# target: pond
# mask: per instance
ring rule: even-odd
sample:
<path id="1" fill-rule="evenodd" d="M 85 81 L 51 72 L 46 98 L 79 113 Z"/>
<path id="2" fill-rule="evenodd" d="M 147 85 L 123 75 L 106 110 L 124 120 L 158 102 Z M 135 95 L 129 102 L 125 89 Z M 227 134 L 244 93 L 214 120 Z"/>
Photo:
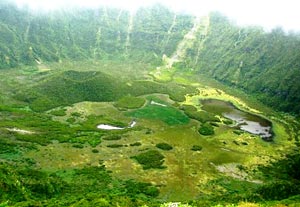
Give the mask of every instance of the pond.
<path id="1" fill-rule="evenodd" d="M 106 124 L 100 124 L 96 127 L 99 129 L 108 130 L 121 130 L 127 128 L 131 128 L 135 126 L 136 125 L 136 121 L 132 121 L 129 125 L 128 127 L 122 127 L 114 126 Z"/>
<path id="2" fill-rule="evenodd" d="M 273 136 L 272 129 L 272 123 L 268 120 L 263 118 L 263 117 L 242 111 L 235 107 L 232 103 L 215 99 L 208 99 L 204 100 L 199 100 L 202 105 L 202 109 L 208 112 L 225 117 L 235 122 L 235 126 L 239 128 L 241 130 L 248 132 L 252 134 L 258 135 L 263 139 L 267 141 L 271 141 Z"/>

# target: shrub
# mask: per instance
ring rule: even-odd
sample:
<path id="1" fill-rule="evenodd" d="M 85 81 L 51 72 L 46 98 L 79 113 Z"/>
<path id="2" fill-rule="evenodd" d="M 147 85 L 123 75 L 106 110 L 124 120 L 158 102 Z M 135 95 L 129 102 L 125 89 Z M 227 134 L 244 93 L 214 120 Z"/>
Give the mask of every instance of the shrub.
<path id="1" fill-rule="evenodd" d="M 157 146 L 156 147 L 163 150 L 168 151 L 173 149 L 174 148 L 170 145 L 166 143 L 159 143 L 155 145 Z"/>
<path id="2" fill-rule="evenodd" d="M 130 144 L 130 146 L 139 146 L 143 145 L 139 142 L 135 142 L 135 143 Z"/>
<path id="3" fill-rule="evenodd" d="M 51 115 L 58 116 L 65 116 L 66 114 L 66 109 L 62 108 L 60 109 L 54 110 L 50 112 Z"/>
<path id="4" fill-rule="evenodd" d="M 234 130 L 233 133 L 239 135 L 243 134 L 243 131 L 239 130 Z"/>
<path id="5" fill-rule="evenodd" d="M 109 144 L 111 145 L 107 145 L 107 147 L 112 148 L 119 148 L 124 146 L 121 144 Z"/>
<path id="6" fill-rule="evenodd" d="M 138 163 L 142 165 L 144 170 L 151 169 L 151 168 L 162 169 L 166 167 L 162 166 L 164 162 L 164 157 L 159 151 L 155 150 L 149 150 L 149 151 L 142 153 L 136 156 L 131 157 L 131 158 L 136 159 Z"/>
<path id="7" fill-rule="evenodd" d="M 110 136 L 104 137 L 101 139 L 106 140 L 120 140 L 122 137 L 119 135 L 112 135 Z"/>
<path id="8" fill-rule="evenodd" d="M 233 121 L 229 119 L 227 119 L 223 121 L 224 124 L 229 125 L 233 124 Z"/>
<path id="9" fill-rule="evenodd" d="M 76 119 L 72 117 L 70 119 L 69 117 L 66 121 L 71 124 L 74 124 L 76 121 Z"/>
<path id="10" fill-rule="evenodd" d="M 74 112 L 70 114 L 74 117 L 80 117 L 81 115 L 81 114 L 77 112 Z"/>
<path id="11" fill-rule="evenodd" d="M 85 147 L 81 144 L 75 143 L 77 144 L 73 144 L 72 147 L 76 148 L 80 148 L 81 149 Z"/>
<path id="12" fill-rule="evenodd" d="M 98 153 L 100 151 L 96 149 L 93 149 L 92 152 L 94 153 Z"/>
<path id="13" fill-rule="evenodd" d="M 210 124 L 215 127 L 219 127 L 219 124 L 215 123 L 216 122 L 211 122 Z"/>
<path id="14" fill-rule="evenodd" d="M 214 130 L 213 125 L 212 127 L 209 123 L 205 123 L 199 128 L 198 132 L 203 135 L 208 136 L 208 135 L 212 135 L 214 134 Z"/>
<path id="15" fill-rule="evenodd" d="M 202 146 L 197 145 L 193 145 L 191 149 L 193 151 L 201 151 L 202 150 Z"/>

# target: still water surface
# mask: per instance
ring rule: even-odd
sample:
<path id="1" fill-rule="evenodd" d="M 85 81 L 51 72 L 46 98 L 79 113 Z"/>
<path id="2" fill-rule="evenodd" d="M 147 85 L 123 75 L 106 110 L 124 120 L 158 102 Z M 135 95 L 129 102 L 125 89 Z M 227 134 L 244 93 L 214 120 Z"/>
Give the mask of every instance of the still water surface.
<path id="1" fill-rule="evenodd" d="M 272 123 L 268 120 L 256 115 L 242 111 L 236 108 L 232 103 L 220 100 L 214 99 L 208 99 L 204 100 L 199 100 L 202 105 L 202 109 L 209 112 L 214 114 L 223 116 L 235 122 L 237 127 L 242 130 L 251 133 L 251 134 L 260 135 L 264 140 L 271 141 L 273 136 L 272 131 Z"/>

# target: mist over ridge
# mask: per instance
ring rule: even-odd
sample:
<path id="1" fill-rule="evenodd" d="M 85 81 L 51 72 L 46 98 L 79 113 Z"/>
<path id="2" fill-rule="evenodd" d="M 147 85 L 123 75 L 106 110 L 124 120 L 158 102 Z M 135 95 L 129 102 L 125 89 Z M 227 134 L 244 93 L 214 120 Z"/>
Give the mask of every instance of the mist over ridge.
<path id="1" fill-rule="evenodd" d="M 161 1 L 153 0 L 142 1 L 134 0 L 127 1 L 115 0 L 109 2 L 105 1 L 89 0 L 85 1 L 77 0 L 55 0 L 51 1 L 47 0 L 38 1 L 28 0 L 7 0 L 11 2 L 14 2 L 21 7 L 23 6 L 27 6 L 37 11 L 45 11 L 54 10 L 62 8 L 68 9 L 72 8 L 95 8 L 104 6 L 128 10 L 131 12 L 136 12 L 139 8 L 152 6 L 155 4 L 161 4 L 176 12 L 186 13 L 197 16 L 202 16 L 217 11 L 224 14 L 242 26 L 259 25 L 263 27 L 267 32 L 277 27 L 282 27 L 287 32 L 291 31 L 295 32 L 300 31 L 299 25 L 297 21 L 300 17 L 298 10 L 297 12 L 298 4 L 297 0 L 276 1 L 272 2 L 255 0 L 256 1 L 247 1 L 231 0 L 223 1 L 215 0 L 209 1 L 205 0 L 197 1 L 190 0 L 184 1 L 165 0 Z"/>

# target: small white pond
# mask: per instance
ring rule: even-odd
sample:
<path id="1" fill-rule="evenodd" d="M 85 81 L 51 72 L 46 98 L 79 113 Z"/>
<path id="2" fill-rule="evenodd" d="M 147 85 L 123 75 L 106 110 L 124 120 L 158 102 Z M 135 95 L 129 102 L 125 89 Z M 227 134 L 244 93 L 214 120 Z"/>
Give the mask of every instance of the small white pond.
<path id="1" fill-rule="evenodd" d="M 97 126 L 98 129 L 109 130 L 122 130 L 127 128 L 131 128 L 135 126 L 136 125 L 136 121 L 132 121 L 128 127 L 119 127 L 105 124 L 101 124 Z"/>
<path id="2" fill-rule="evenodd" d="M 163 104 L 153 101 L 151 101 L 150 104 L 152 105 L 156 105 L 164 107 L 167 107 L 167 105 Z"/>

